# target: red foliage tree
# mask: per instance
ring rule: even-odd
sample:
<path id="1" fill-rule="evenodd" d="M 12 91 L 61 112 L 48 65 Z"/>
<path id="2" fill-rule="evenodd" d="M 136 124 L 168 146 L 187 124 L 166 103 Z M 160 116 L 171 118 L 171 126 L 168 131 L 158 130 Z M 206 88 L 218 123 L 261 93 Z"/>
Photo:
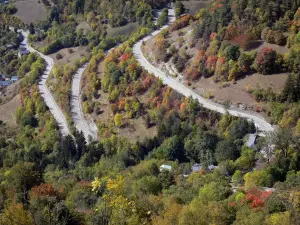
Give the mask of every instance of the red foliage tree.
<path id="1" fill-rule="evenodd" d="M 257 71 L 263 74 L 268 74 L 272 72 L 273 71 L 276 64 L 277 55 L 275 50 L 268 48 L 265 47 L 259 52 L 255 60 L 255 62 L 257 66 Z"/>
<path id="2" fill-rule="evenodd" d="M 250 205 L 253 208 L 257 208 L 262 207 L 264 206 L 264 202 L 272 195 L 272 191 L 266 190 L 268 191 L 262 191 L 256 188 L 251 188 L 253 189 L 249 189 L 246 194 L 246 200 Z"/>
<path id="3" fill-rule="evenodd" d="M 31 189 L 30 194 L 31 198 L 38 198 L 44 196 L 56 196 L 57 194 L 57 193 L 54 188 L 52 184 L 43 183 L 43 184 L 38 185 L 40 186 L 35 186 Z"/>

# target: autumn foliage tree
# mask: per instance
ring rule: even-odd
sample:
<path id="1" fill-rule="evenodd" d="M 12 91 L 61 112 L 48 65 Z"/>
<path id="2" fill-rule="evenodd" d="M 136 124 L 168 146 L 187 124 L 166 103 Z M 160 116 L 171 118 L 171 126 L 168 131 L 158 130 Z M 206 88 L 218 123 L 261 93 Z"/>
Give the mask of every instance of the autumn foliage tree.
<path id="1" fill-rule="evenodd" d="M 257 71 L 265 75 L 268 74 L 272 73 L 276 69 L 276 65 L 277 55 L 276 51 L 270 48 L 263 48 L 258 54 L 255 60 L 255 63 Z"/>

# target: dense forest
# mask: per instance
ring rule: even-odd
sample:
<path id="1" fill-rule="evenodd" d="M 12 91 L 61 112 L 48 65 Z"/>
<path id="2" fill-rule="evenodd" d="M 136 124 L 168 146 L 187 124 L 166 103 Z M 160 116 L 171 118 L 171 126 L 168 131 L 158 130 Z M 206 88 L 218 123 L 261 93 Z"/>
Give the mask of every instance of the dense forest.
<path id="1" fill-rule="evenodd" d="M 41 49 L 46 54 L 51 54 L 63 48 L 71 47 L 81 45 L 88 45 L 91 49 L 98 45 L 106 47 L 108 49 L 113 46 L 118 42 L 122 41 L 125 37 L 111 37 L 107 36 L 107 26 L 115 27 L 118 26 L 123 26 L 129 23 L 137 22 L 142 26 L 155 27 L 153 20 L 153 14 L 152 9 L 166 5 L 169 1 L 165 0 L 147 1 L 130 0 L 132 1 L 117 0 L 109 1 L 105 0 L 93 1 L 84 1 L 79 0 L 69 1 L 60 0 L 55 2 L 55 5 L 49 9 L 48 20 L 37 23 L 36 26 L 37 31 L 42 30 L 44 32 L 35 32 L 34 28 L 30 40 L 40 41 L 46 39 L 51 42 L 50 45 Z M 86 21 L 91 29 L 91 31 L 86 36 L 81 30 L 75 30 L 80 21 Z"/>
<path id="2" fill-rule="evenodd" d="M 199 76 L 215 76 L 219 79 L 239 79 L 240 73 L 252 73 L 255 69 L 267 74 L 278 68 L 290 72 L 284 91 L 279 96 L 260 90 L 260 100 L 272 102 L 274 108 L 269 112 L 273 122 L 277 124 L 277 129 L 257 138 L 255 147 L 248 144 L 249 136 L 257 131 L 253 122 L 227 114 L 222 115 L 206 109 L 193 99 L 182 96 L 143 69 L 134 58 L 131 49 L 134 43 L 154 30 L 152 7 L 161 7 L 164 1 L 77 1 L 53 1 L 56 5 L 50 9 L 49 20 L 31 27 L 32 40 L 39 35 L 37 26 L 44 26 L 47 37 L 55 42 L 43 50 L 48 54 L 68 46 L 72 46 L 83 42 L 91 47 L 91 58 L 85 74 L 87 87 L 82 97 L 85 113 L 101 113 L 99 92 L 108 96 L 110 109 L 113 115 L 110 121 L 100 121 L 98 125 L 101 139 L 88 144 L 81 132 L 73 131 L 71 136 L 61 137 L 55 121 L 40 95 L 37 87 L 38 79 L 45 69 L 45 62 L 37 55 L 32 53 L 22 58 L 17 69 L 25 78 L 20 92 L 21 106 L 16 113 L 18 128 L 13 130 L 0 120 L 0 223 L 5 225 L 110 224 L 169 224 L 192 225 L 206 224 L 267 225 L 279 225 L 300 224 L 300 153 L 299 86 L 297 43 L 297 17 L 300 4 L 296 1 L 219 0 L 194 16 L 189 15 L 179 16 L 184 10 L 178 1 L 175 6 L 178 20 L 158 37 L 158 56 L 164 57 L 167 51 L 160 51 L 168 45 L 164 38 L 169 32 L 191 25 L 194 30 L 192 35 L 202 49 L 202 54 L 194 58 L 192 66 Z M 101 28 L 103 19 L 116 26 L 140 19 L 143 27 L 127 38 L 125 42 L 105 56 L 104 51 L 122 40 L 117 37 L 106 37 Z M 117 136 L 117 130 L 122 128 L 124 118 L 141 118 L 147 127 L 155 127 L 157 134 L 154 138 L 144 137 L 136 141 Z M 243 51 L 249 44 L 242 39 L 233 37 L 234 35 L 244 37 L 251 42 L 261 38 L 281 45 L 282 32 L 290 31 L 287 43 L 291 46 L 287 59 L 267 48 L 258 53 Z M 60 102 L 68 101 L 70 81 L 72 74 L 86 59 L 74 63 L 74 67 L 55 68 L 51 75 L 58 80 L 54 88 Z M 98 24 L 86 35 L 76 30 L 76 16 L 83 16 L 91 23 Z M 166 9 L 159 17 L 158 27 L 166 23 Z M 227 44 L 223 41 L 232 39 L 244 41 L 237 45 Z M 172 51 L 178 62 L 184 60 L 183 54 Z M 104 72 L 99 77 L 98 66 L 103 60 Z M 252 39 L 248 39 L 248 33 L 259 35 Z M 230 30 L 233 36 L 225 38 Z M 5 35 L 16 35 L 8 31 Z"/>
<path id="3" fill-rule="evenodd" d="M 8 26 L 7 26 L 3 23 L 4 24 L 0 24 L 0 52 L 1 56 L 0 61 L 0 72 L 1 74 L 5 74 L 9 76 L 15 75 L 17 70 L 20 66 L 20 61 L 17 56 L 17 51 L 21 40 L 18 38 L 18 34 L 14 31 L 10 31 Z"/>

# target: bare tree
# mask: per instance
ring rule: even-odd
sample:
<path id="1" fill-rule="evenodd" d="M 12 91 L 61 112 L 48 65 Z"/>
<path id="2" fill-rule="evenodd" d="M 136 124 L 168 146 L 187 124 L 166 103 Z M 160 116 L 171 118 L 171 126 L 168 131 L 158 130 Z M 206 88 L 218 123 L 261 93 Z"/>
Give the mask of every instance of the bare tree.
<path id="1" fill-rule="evenodd" d="M 273 157 L 274 153 L 275 146 L 274 143 L 274 133 L 272 132 L 268 132 L 265 137 L 263 137 L 259 138 L 257 146 L 260 150 L 260 151 L 267 160 L 268 165 L 270 163 L 270 159 Z"/>

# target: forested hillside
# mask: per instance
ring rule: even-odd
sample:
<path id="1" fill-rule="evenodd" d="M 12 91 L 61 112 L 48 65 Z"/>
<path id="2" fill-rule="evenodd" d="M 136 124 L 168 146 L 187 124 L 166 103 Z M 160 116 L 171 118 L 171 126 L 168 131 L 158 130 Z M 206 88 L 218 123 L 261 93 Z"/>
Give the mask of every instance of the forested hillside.
<path id="1" fill-rule="evenodd" d="M 296 128 L 300 123 L 299 104 L 294 104 L 299 102 L 300 78 L 298 67 L 299 29 L 299 1 L 248 1 L 244 0 L 234 1 L 219 1 L 213 2 L 208 8 L 203 9 L 195 16 L 184 16 L 177 21 L 166 31 L 149 41 L 144 48 L 147 55 L 154 62 L 172 76 L 179 76 L 185 84 L 208 98 L 233 104 L 239 106 L 245 107 L 268 116 L 271 122 L 285 127 Z"/>
<path id="2" fill-rule="evenodd" d="M 210 4 L 196 15 L 183 15 L 186 11 L 180 2 L 175 2 L 177 21 L 148 42 L 143 44 L 144 50 L 155 65 L 172 62 L 178 71 L 177 78 L 181 76 L 187 86 L 197 82 L 201 78 L 214 78 L 215 82 L 237 82 L 258 73 L 262 76 L 274 76 L 279 72 L 285 72 L 284 88 L 278 93 L 274 90 L 254 89 L 251 93 L 270 110 L 266 113 L 276 126 L 274 132 L 257 134 L 255 125 L 252 121 L 208 110 L 195 99 L 184 97 L 145 70 L 133 56 L 132 48 L 136 42 L 167 22 L 167 10 L 163 10 L 158 19 L 158 24 L 154 25 L 152 8 L 165 7 L 165 1 L 78 0 L 74 1 L 64 1 L 56 0 L 50 9 L 48 20 L 38 24 L 30 25 L 31 39 L 37 45 L 37 40 L 49 40 L 49 44 L 40 48 L 46 53 L 53 53 L 62 48 L 85 44 L 91 56 L 78 61 L 72 66 L 54 67 L 50 81 L 60 103 L 68 110 L 69 92 L 72 74 L 82 64 L 90 60 L 84 76 L 82 98 L 84 111 L 97 119 L 100 141 L 87 142 L 82 133 L 75 131 L 63 138 L 54 119 L 38 91 L 37 84 L 46 67 L 42 58 L 32 53 L 23 57 L 16 68 L 25 78 L 20 92 L 21 106 L 16 113 L 18 127 L 14 130 L 0 120 L 0 225 L 52 225 L 65 224 L 138 225 L 142 224 L 165 225 L 173 224 L 186 225 L 226 224 L 245 225 L 300 225 L 300 123 L 298 53 L 298 18 L 300 2 L 295 1 L 219 0 Z M 141 28 L 128 37 L 110 37 L 105 32 L 105 25 L 117 26 L 140 20 Z M 288 50 L 284 56 L 272 47 L 257 50 L 257 43 L 263 42 L 286 46 Z M 138 121 L 139 129 L 143 126 L 143 131 L 155 130 L 152 134 L 129 130 L 125 131 L 133 121 Z M 78 22 L 85 20 L 92 30 L 86 32 L 76 29 Z M 5 31 L 6 36 L 14 39 L 15 33 Z M 117 47 L 106 54 L 107 50 L 118 43 Z M 130 136 L 135 132 L 139 135 Z"/>

